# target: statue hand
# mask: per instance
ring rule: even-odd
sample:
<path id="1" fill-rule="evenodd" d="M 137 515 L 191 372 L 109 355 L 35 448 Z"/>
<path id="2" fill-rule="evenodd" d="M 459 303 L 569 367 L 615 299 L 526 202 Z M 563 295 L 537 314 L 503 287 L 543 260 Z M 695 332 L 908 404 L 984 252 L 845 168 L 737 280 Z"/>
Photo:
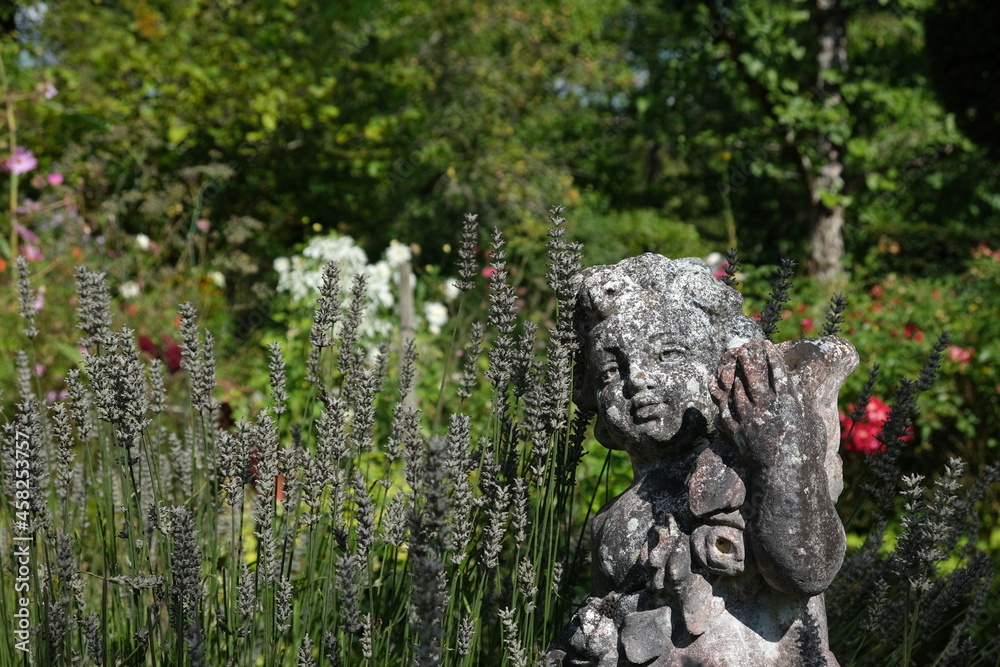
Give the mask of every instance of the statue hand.
<path id="1" fill-rule="evenodd" d="M 750 341 L 740 347 L 725 350 L 715 378 L 710 378 L 709 386 L 712 396 L 720 411 L 719 426 L 724 435 L 728 436 L 750 462 L 759 465 L 769 465 L 777 459 L 778 451 L 788 436 L 798 429 L 806 427 L 801 400 L 794 394 L 780 350 L 770 341 Z"/>
<path id="2" fill-rule="evenodd" d="M 667 526 L 655 526 L 650 530 L 651 538 L 644 547 L 640 557 L 651 576 L 646 588 L 651 592 L 676 591 L 679 585 L 691 577 L 691 559 L 689 539 L 680 529 L 673 515 L 669 514 L 666 517 Z"/>

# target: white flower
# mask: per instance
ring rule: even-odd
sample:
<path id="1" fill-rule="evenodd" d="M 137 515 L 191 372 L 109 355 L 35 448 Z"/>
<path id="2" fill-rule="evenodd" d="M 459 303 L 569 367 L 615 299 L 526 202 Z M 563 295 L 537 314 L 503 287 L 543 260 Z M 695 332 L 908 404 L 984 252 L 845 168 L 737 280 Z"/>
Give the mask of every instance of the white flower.
<path id="1" fill-rule="evenodd" d="M 454 278 L 448 278 L 443 285 L 443 290 L 444 298 L 449 302 L 454 301 L 462 293 L 458 285 L 458 280 Z"/>
<path id="2" fill-rule="evenodd" d="M 222 273 L 218 271 L 214 271 L 209 274 L 209 276 L 212 281 L 217 287 L 221 289 L 225 287 L 226 283 L 225 277 Z"/>
<path id="3" fill-rule="evenodd" d="M 398 267 L 412 259 L 412 254 L 409 247 L 393 240 L 385 252 L 386 260 L 390 266 L 394 268 Z"/>
<path id="4" fill-rule="evenodd" d="M 277 291 L 289 294 L 294 307 L 301 308 L 315 300 L 323 281 L 323 267 L 331 261 L 339 267 L 341 308 L 346 310 L 350 304 L 349 296 L 356 276 L 361 273 L 367 277 L 366 289 L 363 298 L 363 314 L 359 329 L 362 339 L 366 340 L 384 338 L 392 333 L 392 321 L 388 312 L 395 304 L 393 284 L 398 272 L 385 260 L 369 264 L 365 252 L 349 237 L 332 234 L 313 238 L 301 254 L 274 259 L 273 267 L 278 275 Z"/>
<path id="5" fill-rule="evenodd" d="M 709 267 L 712 271 L 714 273 L 720 270 L 725 260 L 725 256 L 718 252 L 712 252 L 703 260 Z"/>
<path id="6" fill-rule="evenodd" d="M 141 233 L 136 235 L 135 240 L 139 248 L 143 251 L 148 251 L 151 246 L 151 239 L 146 235 Z"/>
<path id="7" fill-rule="evenodd" d="M 119 290 L 122 297 L 128 300 L 134 299 L 139 296 L 141 289 L 138 283 L 134 281 L 128 281 L 120 285 Z"/>
<path id="8" fill-rule="evenodd" d="M 424 315 L 427 321 L 429 330 L 432 334 L 437 335 L 441 333 L 441 329 L 448 320 L 448 310 L 446 306 L 439 302 L 427 302 L 424 306 Z"/>
<path id="9" fill-rule="evenodd" d="M 369 278 L 368 285 L 368 291 L 370 298 L 387 308 L 391 308 L 394 304 L 394 298 L 391 289 L 391 280 L 393 271 L 387 262 L 381 261 L 367 267 L 366 272 Z"/>
<path id="10" fill-rule="evenodd" d="M 371 285 L 382 284 L 388 285 L 390 279 L 393 275 L 392 268 L 388 262 L 381 261 L 369 266 L 368 272 Z"/>
<path id="11" fill-rule="evenodd" d="M 367 257 L 363 250 L 355 245 L 354 241 L 350 237 L 330 235 L 326 236 L 313 238 L 302 254 L 306 258 L 317 260 L 322 264 L 332 261 L 340 264 L 342 272 L 354 274 L 367 264 Z"/>

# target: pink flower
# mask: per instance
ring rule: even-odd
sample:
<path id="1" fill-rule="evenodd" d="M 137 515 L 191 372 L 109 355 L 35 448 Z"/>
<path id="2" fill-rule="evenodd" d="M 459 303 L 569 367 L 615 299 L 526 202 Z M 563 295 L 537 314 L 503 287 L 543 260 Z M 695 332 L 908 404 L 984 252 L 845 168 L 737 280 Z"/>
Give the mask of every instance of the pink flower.
<path id="1" fill-rule="evenodd" d="M 9 172 L 13 174 L 22 174 L 30 171 L 37 167 L 37 160 L 31 151 L 18 146 L 11 157 L 2 162 L 3 167 Z"/>
<path id="2" fill-rule="evenodd" d="M 36 369 L 36 375 L 40 377 L 44 375 L 46 368 L 44 365 L 39 363 L 40 364 L 36 364 L 35 371 Z"/>
<path id="3" fill-rule="evenodd" d="M 950 361 L 962 364 L 968 363 L 972 358 L 973 352 L 975 351 L 973 347 L 966 348 L 962 348 L 952 345 L 948 346 L 948 357 Z"/>
<path id="4" fill-rule="evenodd" d="M 155 358 L 159 358 L 161 353 L 159 346 L 147 335 L 143 335 L 139 337 L 138 345 L 141 350 L 148 353 Z"/>
<path id="5" fill-rule="evenodd" d="M 171 337 L 168 335 L 164 337 L 164 345 L 163 360 L 171 374 L 178 372 L 181 367 L 181 362 L 182 352 L 180 348 Z"/>
<path id="6" fill-rule="evenodd" d="M 718 270 L 713 274 L 715 278 L 720 279 L 724 279 L 728 275 L 725 270 L 729 266 L 729 262 L 723 261 Z"/>
<path id="7" fill-rule="evenodd" d="M 57 95 L 58 91 L 53 82 L 51 81 L 47 81 L 43 83 L 42 92 L 43 96 L 47 99 L 51 99 Z"/>
<path id="8" fill-rule="evenodd" d="M 870 455 L 884 448 L 884 445 L 877 440 L 876 435 L 880 429 L 866 422 L 854 422 L 841 412 L 840 416 L 842 435 L 842 443 L 847 451 L 859 452 Z"/>
<path id="9" fill-rule="evenodd" d="M 29 230 L 25 227 L 21 225 L 17 225 L 16 230 L 18 235 L 24 242 L 33 244 L 38 243 L 38 236 Z"/>
<path id="10" fill-rule="evenodd" d="M 869 423 L 877 424 L 881 425 L 888 417 L 890 412 L 890 406 L 878 397 L 872 396 L 866 408 L 866 418 Z"/>
<path id="11" fill-rule="evenodd" d="M 58 400 L 65 400 L 68 396 L 68 391 L 65 389 L 58 391 L 52 390 L 46 393 L 46 402 L 50 403 L 54 403 Z"/>
<path id="12" fill-rule="evenodd" d="M 869 401 L 861 421 L 855 422 L 842 412 L 839 416 L 841 428 L 841 441 L 844 447 L 848 451 L 860 452 L 869 455 L 885 449 L 885 445 L 876 438 L 881 433 L 884 423 L 888 419 L 890 408 L 883 400 L 873 396 Z M 901 439 L 905 440 L 911 440 L 914 435 L 909 433 Z"/>
<path id="13" fill-rule="evenodd" d="M 182 353 L 180 348 L 169 335 L 163 337 L 163 347 L 157 344 L 147 335 L 143 335 L 139 337 L 138 345 L 141 350 L 147 353 L 152 357 L 163 361 L 166 366 L 168 371 L 172 374 L 180 371 Z"/>
<path id="14" fill-rule="evenodd" d="M 40 212 L 43 206 L 38 202 L 27 197 L 23 202 L 22 205 L 17 208 L 17 212 L 21 214 L 32 214 Z"/>
<path id="15" fill-rule="evenodd" d="M 29 261 L 37 261 L 44 260 L 44 256 L 36 246 L 29 244 L 21 246 L 22 255 Z"/>
<path id="16" fill-rule="evenodd" d="M 34 303 L 34 308 L 36 312 L 40 311 L 44 308 L 45 300 L 46 286 L 43 285 L 38 288 L 36 295 L 36 299 Z"/>
<path id="17" fill-rule="evenodd" d="M 986 241 L 982 241 L 972 253 L 973 257 L 978 258 L 983 257 L 987 257 L 1000 262 L 1000 250 L 992 251 Z"/>
<path id="18" fill-rule="evenodd" d="M 491 266 L 487 266 L 482 269 L 481 275 L 485 278 L 490 278 L 498 272 L 496 268 Z"/>
<path id="19" fill-rule="evenodd" d="M 64 176 L 60 173 L 51 173 L 47 175 L 46 179 L 49 184 L 53 186 L 57 186 L 62 185 L 64 181 Z"/>
<path id="20" fill-rule="evenodd" d="M 812 318 L 802 318 L 802 326 L 804 333 L 808 334 L 812 332 L 814 328 L 814 324 Z"/>
<path id="21" fill-rule="evenodd" d="M 924 334 L 914 323 L 907 323 L 904 328 L 904 336 L 908 339 L 918 342 L 922 342 L 924 339 Z"/>
<path id="22" fill-rule="evenodd" d="M 210 221 L 206 219 L 200 219 L 196 221 L 196 226 L 198 230 L 204 233 L 208 232 L 211 226 Z"/>

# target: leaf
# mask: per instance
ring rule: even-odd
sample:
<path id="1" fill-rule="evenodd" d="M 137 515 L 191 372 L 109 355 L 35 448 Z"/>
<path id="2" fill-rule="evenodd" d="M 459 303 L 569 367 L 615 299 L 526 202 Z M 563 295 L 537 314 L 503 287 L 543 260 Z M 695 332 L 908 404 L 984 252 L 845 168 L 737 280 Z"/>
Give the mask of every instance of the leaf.
<path id="1" fill-rule="evenodd" d="M 82 360 L 82 355 L 76 346 L 67 343 L 61 340 L 56 339 L 50 341 L 57 350 L 68 360 L 75 363 Z"/>
<path id="2" fill-rule="evenodd" d="M 842 203 L 839 195 L 823 189 L 820 193 L 820 200 L 824 206 L 831 209 Z"/>
<path id="3" fill-rule="evenodd" d="M 168 128 L 167 137 L 169 142 L 176 145 L 181 143 L 189 134 L 192 128 L 188 125 L 172 125 Z"/>

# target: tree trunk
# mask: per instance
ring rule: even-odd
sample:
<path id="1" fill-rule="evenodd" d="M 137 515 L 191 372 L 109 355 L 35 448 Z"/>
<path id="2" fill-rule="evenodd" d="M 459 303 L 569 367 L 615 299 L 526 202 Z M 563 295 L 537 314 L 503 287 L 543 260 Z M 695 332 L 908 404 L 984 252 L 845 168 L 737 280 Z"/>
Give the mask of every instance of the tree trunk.
<path id="1" fill-rule="evenodd" d="M 835 279 L 842 272 L 842 257 L 844 253 L 844 245 L 842 233 L 844 222 L 844 206 L 838 203 L 831 209 L 819 203 L 814 210 L 815 217 L 812 227 L 811 242 L 810 273 L 821 280 L 828 281 Z"/>
<path id="2" fill-rule="evenodd" d="M 845 216 L 844 205 L 838 202 L 830 206 L 823 202 L 823 193 L 838 194 L 843 186 L 843 163 L 844 147 L 837 144 L 830 135 L 820 132 L 817 145 L 820 162 L 818 172 L 809 185 L 812 204 L 810 273 L 822 280 L 831 280 L 841 273 L 844 250 L 843 231 Z M 843 73 L 848 70 L 846 23 L 840 0 L 816 0 L 816 13 L 819 29 L 819 50 L 817 58 L 818 69 L 816 94 L 825 106 L 834 107 L 843 104 L 836 71 Z"/>

